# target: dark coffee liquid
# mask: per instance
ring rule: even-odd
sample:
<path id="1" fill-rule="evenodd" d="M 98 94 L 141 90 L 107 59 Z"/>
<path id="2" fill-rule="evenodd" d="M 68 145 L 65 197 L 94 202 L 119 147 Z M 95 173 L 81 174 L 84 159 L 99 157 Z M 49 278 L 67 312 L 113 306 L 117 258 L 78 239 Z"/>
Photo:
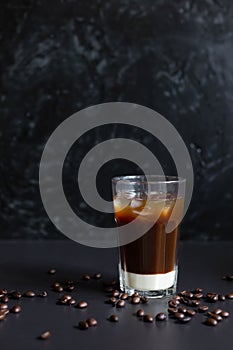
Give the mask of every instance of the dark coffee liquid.
<path id="1" fill-rule="evenodd" d="M 163 274 L 174 270 L 176 259 L 177 242 L 178 238 L 179 226 L 170 233 L 165 233 L 165 228 L 171 213 L 174 202 L 172 206 L 163 213 L 151 229 L 138 239 L 130 243 L 119 248 L 120 254 L 121 267 L 125 271 L 138 274 Z M 128 207 L 115 214 L 116 221 L 119 226 L 126 224 L 133 220 L 135 217 L 129 207 Z"/>
<path id="2" fill-rule="evenodd" d="M 121 263 L 122 268 L 124 271 L 141 274 L 157 274 L 166 273 L 174 270 L 174 268 L 176 257 L 176 247 L 178 232 L 178 227 L 170 233 L 165 233 L 165 224 L 155 224 L 148 232 L 141 237 L 135 241 L 124 246 L 120 247 Z"/>

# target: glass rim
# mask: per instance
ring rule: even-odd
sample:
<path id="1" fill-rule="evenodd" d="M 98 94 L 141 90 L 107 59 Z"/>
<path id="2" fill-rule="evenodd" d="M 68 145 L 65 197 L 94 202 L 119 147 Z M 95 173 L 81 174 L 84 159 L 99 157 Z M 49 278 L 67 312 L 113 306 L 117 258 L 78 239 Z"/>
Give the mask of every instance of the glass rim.
<path id="1" fill-rule="evenodd" d="M 112 183 L 116 183 L 120 181 L 124 182 L 127 184 L 135 184 L 139 182 L 142 183 L 148 183 L 152 184 L 167 183 L 165 184 L 172 183 L 185 183 L 187 179 L 178 176 L 156 175 L 120 175 L 112 178 Z"/>

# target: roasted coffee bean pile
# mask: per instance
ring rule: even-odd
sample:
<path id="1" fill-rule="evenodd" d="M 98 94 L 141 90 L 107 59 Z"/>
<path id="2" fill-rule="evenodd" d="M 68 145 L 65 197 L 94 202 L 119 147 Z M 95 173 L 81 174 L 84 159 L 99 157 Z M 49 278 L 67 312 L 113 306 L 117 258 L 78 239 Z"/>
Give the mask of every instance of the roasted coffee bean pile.
<path id="1" fill-rule="evenodd" d="M 173 296 L 168 302 L 167 312 L 162 311 L 154 315 L 148 314 L 141 308 L 137 309 L 134 314 L 140 320 L 147 323 L 162 322 L 172 320 L 176 323 L 184 324 L 189 322 L 197 315 L 202 315 L 201 323 L 210 326 L 215 326 L 220 322 L 229 317 L 229 312 L 219 307 L 209 309 L 211 304 L 218 302 L 224 302 L 226 299 L 233 300 L 233 292 L 223 295 L 213 292 L 204 293 L 202 288 L 197 288 L 191 291 L 184 290 Z M 126 293 L 120 293 L 117 280 L 103 283 L 103 291 L 108 299 L 104 301 L 116 309 L 122 309 L 127 308 L 127 304 L 138 306 L 149 302 L 148 298 L 140 295 L 136 292 L 131 296 Z M 29 290 L 22 292 L 15 290 L 9 292 L 5 289 L 0 289 L 0 321 L 4 320 L 9 313 L 14 314 L 19 314 L 22 310 L 21 305 L 13 305 L 9 307 L 9 301 L 38 297 L 45 298 L 49 295 L 46 290 L 42 291 L 37 294 L 34 290 Z M 76 299 L 70 294 L 77 291 L 77 281 L 69 280 L 62 281 L 56 281 L 51 284 L 51 291 L 60 294 L 56 302 L 57 305 L 61 305 L 72 306 L 78 309 L 84 309 L 88 307 L 88 302 L 83 300 L 76 301 Z M 97 326 L 97 320 L 92 317 L 79 322 L 77 327 L 81 330 L 86 330 L 91 327 Z M 100 280 L 102 276 L 99 272 L 92 275 L 86 274 L 82 274 L 81 281 Z M 51 337 L 51 331 L 45 331 L 36 338 L 45 340 Z M 115 323 L 119 322 L 119 315 L 115 314 L 111 314 L 106 320 Z M 233 281 L 233 275 L 229 274 L 222 277 L 227 281 Z M 53 275 L 57 273 L 55 267 L 47 271 L 48 274 Z"/>
<path id="2" fill-rule="evenodd" d="M 65 280 L 67 281 L 63 281 L 65 282 L 63 283 L 56 281 L 53 283 L 52 287 L 53 291 L 60 293 L 64 291 L 70 292 L 75 290 L 75 285 L 73 280 Z"/>
<path id="3" fill-rule="evenodd" d="M 136 292 L 132 295 L 130 296 L 126 293 L 121 293 L 119 290 L 115 289 L 114 288 L 114 287 L 116 283 L 114 280 L 113 282 L 110 282 L 106 287 L 106 282 L 105 285 L 104 291 L 108 293 L 111 293 L 108 300 L 105 302 L 120 308 L 125 307 L 127 299 L 131 304 L 133 304 L 148 303 L 148 298 L 141 296 L 137 293 Z"/>
<path id="4" fill-rule="evenodd" d="M 213 311 L 209 311 L 209 306 L 202 303 L 214 303 L 218 301 L 223 301 L 227 299 L 233 299 L 233 293 L 227 294 L 226 296 L 211 292 L 204 294 L 202 288 L 196 288 L 195 290 L 191 291 L 184 290 L 173 297 L 168 303 L 168 316 L 165 312 L 161 312 L 154 316 L 146 313 L 143 309 L 138 309 L 136 312 L 136 316 L 145 322 L 152 323 L 155 321 L 165 321 L 169 318 L 174 320 L 177 323 L 185 324 L 190 322 L 195 315 L 199 313 L 207 317 L 201 322 L 206 325 L 216 326 L 225 316 L 225 318 L 229 317 L 229 312 L 223 310 L 219 308 L 215 308 Z M 136 293 L 130 296 L 125 293 L 121 294 L 119 290 L 116 289 L 116 282 L 112 280 L 112 282 L 104 284 L 104 291 L 109 293 L 109 299 L 105 302 L 117 308 L 124 308 L 127 304 L 126 302 L 137 305 L 139 304 L 148 302 L 148 298 L 143 297 Z M 119 317 L 115 315 L 111 315 L 109 320 L 115 322 L 119 322 Z"/>
<path id="5" fill-rule="evenodd" d="M 218 301 L 223 301 L 226 299 L 231 299 L 231 294 L 227 294 L 226 296 L 221 295 L 211 292 L 207 292 L 204 296 L 202 288 L 197 288 L 193 291 L 188 291 L 184 290 L 173 297 L 168 303 L 168 312 L 171 318 L 174 318 L 177 322 L 184 323 L 190 322 L 193 316 L 197 313 L 206 313 L 207 318 L 202 323 L 211 326 L 215 326 L 224 318 L 229 317 L 229 312 L 225 311 L 220 308 L 216 308 L 212 311 L 208 311 L 210 307 L 202 304 L 203 300 L 206 303 L 214 303 Z M 192 309 L 188 309 L 189 306 Z"/>
<path id="6" fill-rule="evenodd" d="M 6 318 L 7 314 L 12 313 L 16 314 L 21 312 L 22 309 L 20 305 L 13 305 L 9 310 L 9 304 L 8 306 L 9 298 L 14 299 L 18 299 L 22 297 L 21 293 L 17 292 L 17 293 L 14 291 L 10 293 L 5 289 L 0 289 L 0 321 L 4 320 Z"/>
<path id="7" fill-rule="evenodd" d="M 45 290 L 37 294 L 33 290 L 28 290 L 23 293 L 17 290 L 14 290 L 9 292 L 5 289 L 0 289 L 0 321 L 3 321 L 6 317 L 8 313 L 16 314 L 21 313 L 22 309 L 21 305 L 13 305 L 10 309 L 8 305 L 9 300 L 18 300 L 22 298 L 32 298 L 37 296 L 41 298 L 45 298 L 48 296 L 48 292 Z M 56 281 L 51 284 L 51 291 L 59 293 L 64 292 L 71 292 L 75 291 L 76 283 L 72 280 L 67 280 L 63 282 Z M 86 301 L 81 301 L 77 302 L 69 293 L 64 294 L 58 298 L 57 303 L 59 305 L 75 306 L 75 307 L 80 309 L 87 308 L 88 304 Z M 80 321 L 79 326 L 80 329 L 87 329 L 97 325 L 96 319 L 91 317 L 84 321 Z M 82 280 L 88 281 L 92 278 L 95 280 L 99 280 L 102 276 L 101 277 L 101 273 L 97 272 L 91 276 L 87 274 L 83 274 Z M 44 340 L 49 339 L 51 335 L 50 331 L 45 331 L 40 335 L 36 338 Z M 46 272 L 51 275 L 56 275 L 56 268 L 52 268 Z M 116 291 L 115 290 L 116 296 L 120 296 L 120 292 Z"/>

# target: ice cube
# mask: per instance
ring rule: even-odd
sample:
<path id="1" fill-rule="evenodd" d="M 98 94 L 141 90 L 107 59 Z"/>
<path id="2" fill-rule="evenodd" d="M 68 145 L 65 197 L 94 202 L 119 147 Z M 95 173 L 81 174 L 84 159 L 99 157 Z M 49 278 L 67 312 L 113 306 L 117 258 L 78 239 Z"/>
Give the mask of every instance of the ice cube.
<path id="1" fill-rule="evenodd" d="M 115 212 L 116 211 L 122 210 L 130 204 L 130 199 L 128 198 L 126 198 L 122 196 L 118 196 L 116 197 L 115 197 L 113 201 L 114 205 Z"/>
<path id="2" fill-rule="evenodd" d="M 145 202 L 145 201 L 139 198 L 134 198 L 131 200 L 130 207 L 133 209 L 137 209 L 143 206 Z"/>
<path id="3" fill-rule="evenodd" d="M 161 200 L 156 199 L 158 200 L 149 200 L 146 206 L 146 208 L 150 211 L 150 215 L 155 216 L 159 216 L 164 207 L 165 203 L 165 200 L 159 199 Z"/>

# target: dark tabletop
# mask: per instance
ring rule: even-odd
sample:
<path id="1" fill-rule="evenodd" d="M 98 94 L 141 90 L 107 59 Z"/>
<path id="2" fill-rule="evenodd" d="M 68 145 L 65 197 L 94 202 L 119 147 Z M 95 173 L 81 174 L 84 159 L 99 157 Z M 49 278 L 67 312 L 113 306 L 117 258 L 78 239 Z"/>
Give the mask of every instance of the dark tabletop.
<path id="1" fill-rule="evenodd" d="M 117 309 L 106 303 L 107 297 L 103 290 L 103 281 L 109 281 L 117 278 L 117 253 L 115 249 L 101 249 L 89 248 L 70 241 L 48 241 L 44 242 L 26 241 L 2 241 L 0 259 L 0 288 L 15 289 L 23 292 L 31 288 L 38 293 L 44 290 L 48 290 L 48 298 L 21 298 L 19 302 L 15 300 L 9 300 L 9 306 L 21 304 L 23 311 L 19 314 L 8 314 L 5 320 L 0 321 L 0 349 L 22 349 L 27 350 L 48 349 L 64 350 L 69 348 L 76 349 L 157 349 L 161 350 L 166 349 L 207 349 L 232 348 L 233 342 L 233 299 L 208 305 L 212 311 L 217 305 L 231 313 L 230 317 L 222 321 L 215 327 L 208 327 L 202 323 L 205 318 L 203 314 L 196 314 L 189 324 L 177 324 L 173 319 L 169 319 L 165 322 L 146 324 L 133 315 L 140 306 L 127 303 L 125 309 Z M 225 242 L 204 243 L 182 243 L 180 249 L 178 290 L 186 289 L 191 290 L 197 287 L 203 287 L 205 292 L 214 292 L 226 294 L 233 291 L 233 282 L 223 280 L 222 275 L 233 272 L 233 243 Z M 57 280 L 61 282 L 70 278 L 77 283 L 75 290 L 71 293 L 77 301 L 85 300 L 89 304 L 88 308 L 82 310 L 72 307 L 55 304 L 60 294 L 51 290 L 51 284 Z M 141 305 L 145 311 L 153 315 L 159 312 L 167 310 L 167 299 L 161 300 L 152 300 L 147 304 Z M 95 317 L 98 321 L 98 325 L 83 331 L 77 328 L 78 322 L 89 317 Z M 99 280 L 82 281 L 81 277 L 83 273 L 93 274 L 100 271 L 103 277 Z M 48 330 L 53 334 L 50 339 L 44 341 L 36 339 L 42 332 Z M 107 318 L 114 313 L 119 315 L 119 323 L 110 323 Z M 48 275 L 47 270 L 53 267 L 57 269 L 56 275 Z"/>

